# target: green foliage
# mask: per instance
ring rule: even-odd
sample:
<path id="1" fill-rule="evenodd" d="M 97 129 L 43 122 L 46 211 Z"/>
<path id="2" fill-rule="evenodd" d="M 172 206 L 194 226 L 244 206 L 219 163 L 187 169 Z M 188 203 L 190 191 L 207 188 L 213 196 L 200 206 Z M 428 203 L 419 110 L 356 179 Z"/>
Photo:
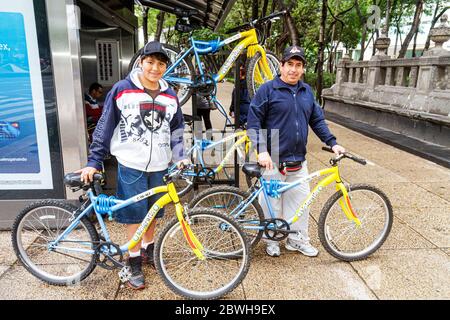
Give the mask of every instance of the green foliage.
<path id="1" fill-rule="evenodd" d="M 336 75 L 334 73 L 324 72 L 323 75 L 323 88 L 328 88 L 332 86 L 335 82 Z M 315 88 L 317 80 L 317 74 L 312 72 L 307 72 L 304 77 L 304 81 L 309 84 L 312 88 Z"/>

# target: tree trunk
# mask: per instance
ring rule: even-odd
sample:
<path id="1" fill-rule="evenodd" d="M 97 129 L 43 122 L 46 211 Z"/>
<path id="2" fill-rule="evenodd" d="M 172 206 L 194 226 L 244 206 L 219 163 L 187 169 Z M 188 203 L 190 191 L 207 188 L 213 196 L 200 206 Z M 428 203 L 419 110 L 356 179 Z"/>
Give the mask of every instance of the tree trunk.
<path id="1" fill-rule="evenodd" d="M 149 7 L 144 7 L 143 10 L 143 29 L 144 43 L 145 45 L 148 41 L 148 17 Z"/>
<path id="2" fill-rule="evenodd" d="M 416 48 L 417 40 L 418 32 L 419 30 L 417 29 L 416 33 L 414 35 L 413 43 L 413 47 L 412 56 L 413 58 L 416 57 Z"/>
<path id="3" fill-rule="evenodd" d="M 268 4 L 268 0 L 264 0 L 263 2 L 261 14 L 261 17 L 265 17 L 267 14 Z"/>
<path id="4" fill-rule="evenodd" d="M 160 41 L 161 36 L 163 28 L 164 20 L 165 16 L 165 12 L 164 11 L 160 11 L 157 17 L 157 26 L 155 34 L 155 39 L 156 41 Z"/>
<path id="5" fill-rule="evenodd" d="M 252 21 L 258 19 L 259 3 L 259 1 L 257 0 L 253 0 L 252 3 Z"/>
<path id="6" fill-rule="evenodd" d="M 299 33 L 297 29 L 294 21 L 291 15 L 290 14 L 290 10 L 288 10 L 286 6 L 283 1 L 284 0 L 278 0 L 278 3 L 281 10 L 286 10 L 287 12 L 285 16 L 285 21 L 287 28 L 287 30 L 291 39 L 291 45 L 299 45 Z"/>
<path id="7" fill-rule="evenodd" d="M 403 43 L 399 53 L 398 58 L 404 58 L 410 42 L 414 35 L 416 33 L 420 23 L 421 16 L 423 12 L 423 4 L 424 0 L 417 0 L 416 3 L 416 9 L 415 11 L 413 23 L 410 30 Z"/>
<path id="8" fill-rule="evenodd" d="M 357 14 L 359 18 L 362 29 L 361 44 L 361 50 L 360 54 L 359 61 L 363 61 L 363 59 L 365 51 L 365 44 L 367 36 L 367 28 L 366 21 L 367 23 L 367 18 L 362 15 L 358 2 L 358 0 L 355 0 L 355 7 Z"/>
<path id="9" fill-rule="evenodd" d="M 327 0 L 322 0 L 322 8 L 320 28 L 319 35 L 319 48 L 317 66 L 317 80 L 316 87 L 317 91 L 316 95 L 319 102 L 322 94 L 323 80 L 323 67 L 324 59 L 325 37 L 326 28 L 327 10 Z"/>

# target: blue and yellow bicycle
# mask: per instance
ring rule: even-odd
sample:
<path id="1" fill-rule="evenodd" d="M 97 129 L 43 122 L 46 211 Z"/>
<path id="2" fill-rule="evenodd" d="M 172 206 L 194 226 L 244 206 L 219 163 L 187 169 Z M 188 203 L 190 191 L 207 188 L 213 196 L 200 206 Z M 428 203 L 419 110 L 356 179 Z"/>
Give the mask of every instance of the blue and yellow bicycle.
<path id="1" fill-rule="evenodd" d="M 380 248 L 389 235 L 393 221 L 393 209 L 388 197 L 379 189 L 374 186 L 366 184 L 344 184 L 340 175 L 338 163 L 344 159 L 349 159 L 364 165 L 367 161 L 347 152 L 331 159 L 331 167 L 312 173 L 305 177 L 293 182 L 289 183 L 278 180 L 267 180 L 262 175 L 262 168 L 257 164 L 245 164 L 242 169 L 246 175 L 256 180 L 253 187 L 247 192 L 234 187 L 222 186 L 208 189 L 197 195 L 189 204 L 189 208 L 205 207 L 217 209 L 230 216 L 241 224 L 253 248 L 262 237 L 276 241 L 280 241 L 286 238 L 289 234 L 298 231 L 290 230 L 290 225 L 302 216 L 316 199 L 319 193 L 328 185 L 335 183 L 336 191 L 326 202 L 322 208 L 318 222 L 318 228 L 319 238 L 326 251 L 336 258 L 346 261 L 351 261 L 364 259 Z M 272 208 L 269 198 L 279 198 L 282 193 L 304 183 L 309 183 L 313 178 L 325 176 L 302 202 L 290 219 L 286 220 L 277 217 Z M 262 194 L 269 210 L 267 219 L 258 201 L 258 198 Z"/>
<path id="2" fill-rule="evenodd" d="M 77 284 L 91 274 L 95 267 L 99 266 L 109 270 L 119 269 L 119 279 L 123 282 L 128 281 L 131 275 L 130 269 L 124 261 L 124 255 L 139 242 L 160 209 L 174 202 L 176 217 L 166 224 L 156 237 L 154 255 L 155 267 L 167 286 L 177 294 L 194 299 L 213 299 L 221 297 L 236 288 L 242 281 L 247 273 L 250 261 L 249 246 L 239 224 L 216 210 L 209 208 L 186 210 L 180 203 L 175 186 L 172 180 L 180 171 L 165 176 L 164 180 L 166 184 L 144 192 L 126 200 L 121 200 L 100 193 L 100 183 L 103 178 L 101 174 L 95 174 L 93 183 L 85 184 L 81 182 L 79 173 L 65 175 L 65 184 L 74 191 L 82 189 L 87 192 L 82 196 L 83 203 L 80 208 L 61 200 L 45 200 L 32 203 L 21 211 L 14 223 L 12 233 L 13 248 L 19 260 L 29 272 L 41 280 L 53 285 L 67 286 Z M 130 241 L 122 245 L 115 243 L 110 236 L 103 215 L 107 216 L 112 220 L 114 212 L 139 201 L 147 201 L 148 197 L 159 193 L 164 194 L 150 209 Z"/>
<path id="3" fill-rule="evenodd" d="M 168 44 L 163 44 L 167 52 L 172 63 L 168 68 L 163 76 L 166 81 L 175 86 L 179 86 L 178 95 L 179 101 L 181 106 L 185 104 L 191 96 L 194 88 L 198 94 L 210 97 L 217 106 L 217 99 L 214 98 L 218 81 L 222 81 L 228 73 L 234 63 L 245 50 L 247 51 L 246 80 L 250 98 L 253 97 L 260 85 L 272 79 L 279 71 L 279 61 L 273 53 L 263 48 L 258 39 L 258 29 L 263 28 L 267 23 L 278 19 L 286 13 L 284 12 L 278 12 L 250 22 L 234 29 L 238 29 L 245 30 L 223 40 L 218 39 L 210 41 L 195 40 L 192 36 L 188 38 L 191 46 L 187 49 L 181 51 L 177 48 Z M 220 68 L 217 74 L 212 74 L 203 68 L 200 57 L 202 55 L 214 54 L 220 49 L 229 44 L 240 39 L 240 42 L 236 45 Z M 130 61 L 129 71 L 139 67 L 139 60 L 143 49 L 140 49 Z M 183 17 L 187 19 L 195 13 L 186 11 Z M 196 68 L 194 68 L 193 61 L 195 62 Z M 192 31 L 192 27 L 187 30 Z M 198 72 L 194 72 L 197 68 Z"/>

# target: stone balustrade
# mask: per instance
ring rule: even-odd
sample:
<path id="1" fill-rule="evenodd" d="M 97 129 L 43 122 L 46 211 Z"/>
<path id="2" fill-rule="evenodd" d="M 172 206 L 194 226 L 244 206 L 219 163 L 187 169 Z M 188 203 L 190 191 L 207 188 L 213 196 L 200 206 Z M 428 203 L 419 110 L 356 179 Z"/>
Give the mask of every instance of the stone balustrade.
<path id="1" fill-rule="evenodd" d="M 377 54 L 372 57 L 370 61 L 353 61 L 346 55 L 338 64 L 335 84 L 331 88 L 322 90 L 325 111 L 390 130 L 419 139 L 445 146 L 450 148 L 450 52 L 444 49 L 442 44 L 450 39 L 450 29 L 447 25 L 447 16 L 444 15 L 439 26 L 433 29 L 431 33 L 431 40 L 435 43 L 434 47 L 424 53 L 423 57 L 392 59 L 384 53 L 390 40 L 383 34 L 376 43 Z"/>

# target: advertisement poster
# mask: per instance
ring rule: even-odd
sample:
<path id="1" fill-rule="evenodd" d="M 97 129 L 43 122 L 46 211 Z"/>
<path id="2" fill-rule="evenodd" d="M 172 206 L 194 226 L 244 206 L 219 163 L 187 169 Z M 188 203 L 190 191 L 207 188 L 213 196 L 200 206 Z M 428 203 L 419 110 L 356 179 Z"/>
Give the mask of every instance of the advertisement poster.
<path id="1" fill-rule="evenodd" d="M 6 3 L 2 1 L 0 5 L 0 190 L 52 189 L 53 187 L 43 90 L 41 71 L 43 65 L 39 57 L 34 12 L 32 1 L 18 1 Z"/>

